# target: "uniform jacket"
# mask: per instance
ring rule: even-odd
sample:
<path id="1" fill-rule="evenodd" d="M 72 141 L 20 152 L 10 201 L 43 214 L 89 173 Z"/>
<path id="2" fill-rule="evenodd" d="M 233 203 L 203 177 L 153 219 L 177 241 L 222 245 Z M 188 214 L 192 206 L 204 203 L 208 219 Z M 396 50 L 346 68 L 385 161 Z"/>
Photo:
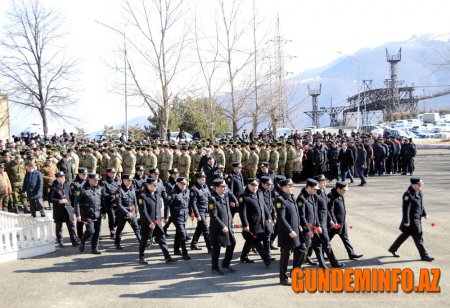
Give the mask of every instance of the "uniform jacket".
<path id="1" fill-rule="evenodd" d="M 301 245 L 304 241 L 303 235 L 300 228 L 300 213 L 301 209 L 296 204 L 294 195 L 289 195 L 282 191 L 281 191 L 278 197 L 276 198 L 275 203 L 277 213 L 279 230 L 278 235 L 278 246 L 281 247 L 295 248 Z M 298 235 L 292 239 L 288 234 L 293 231 Z"/>
<path id="2" fill-rule="evenodd" d="M 403 195 L 402 214 L 402 220 L 399 228 L 401 231 L 411 235 L 415 235 L 422 232 L 421 218 L 426 216 L 426 212 L 423 203 L 423 195 L 422 191 L 415 192 L 411 185 Z M 409 224 L 408 227 L 403 224 Z"/>
<path id="3" fill-rule="evenodd" d="M 42 198 L 43 186 L 43 177 L 41 173 L 37 170 L 33 170 L 32 172 L 27 172 L 23 183 L 22 191 L 27 193 L 27 196 L 29 200 L 35 199 Z"/>
<path id="4" fill-rule="evenodd" d="M 265 228 L 266 220 L 270 219 L 270 213 L 266 208 L 264 198 L 261 191 L 258 190 L 256 193 L 252 193 L 247 187 L 243 194 L 239 196 L 239 214 L 242 223 L 242 227 L 250 227 L 250 232 L 254 235 L 263 235 L 265 232 Z M 244 238 L 249 235 L 248 232 L 243 231 Z"/>
<path id="5" fill-rule="evenodd" d="M 146 187 L 141 191 L 139 192 L 137 197 L 139 210 L 140 214 L 141 220 L 140 219 L 141 228 L 149 228 L 148 226 L 153 223 L 155 224 L 155 229 L 159 228 L 162 233 L 164 232 L 162 226 L 162 220 L 161 211 L 163 203 L 160 193 L 156 191 L 152 193 Z"/>
<path id="6" fill-rule="evenodd" d="M 51 191 L 49 195 L 49 200 L 53 205 L 53 218 L 55 222 L 59 222 L 74 221 L 74 210 L 71 203 L 72 197 L 72 192 L 70 188 L 70 185 L 68 181 L 60 185 L 55 179 L 51 186 Z M 62 204 L 58 202 L 63 199 L 65 199 L 69 202 Z"/>
<path id="7" fill-rule="evenodd" d="M 223 196 L 219 196 L 216 192 L 212 192 L 212 195 L 209 200 L 208 204 L 210 219 L 210 242 L 212 246 L 228 246 L 232 244 L 230 238 L 234 238 L 234 233 L 232 227 L 232 216 L 229 204 L 229 198 L 227 194 Z M 224 227 L 228 227 L 228 232 L 224 232 L 222 231 Z"/>

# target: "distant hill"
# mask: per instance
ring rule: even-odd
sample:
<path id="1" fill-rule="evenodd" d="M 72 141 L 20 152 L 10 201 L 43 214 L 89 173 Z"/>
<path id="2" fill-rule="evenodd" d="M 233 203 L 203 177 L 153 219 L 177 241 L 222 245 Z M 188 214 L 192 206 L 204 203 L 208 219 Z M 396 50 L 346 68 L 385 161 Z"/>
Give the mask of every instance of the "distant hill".
<path id="1" fill-rule="evenodd" d="M 415 95 L 419 96 L 444 91 L 450 89 L 450 62 L 446 70 L 437 65 L 450 60 L 450 34 L 437 36 L 431 35 L 413 36 L 407 41 L 387 43 L 378 47 L 362 49 L 350 56 L 359 60 L 361 67 L 361 80 L 372 80 L 375 88 L 383 88 L 385 79 L 390 78 L 390 67 L 386 59 L 385 47 L 391 54 L 397 54 L 398 50 L 402 48 L 401 61 L 398 65 L 398 80 L 404 80 L 403 85 L 416 86 Z M 357 93 L 358 65 L 357 61 L 346 56 L 342 56 L 336 60 L 320 68 L 303 72 L 289 79 L 288 83 L 298 88 L 290 101 L 291 106 L 303 101 L 296 110 L 294 127 L 301 128 L 311 125 L 311 119 L 302 112 L 312 110 L 311 98 L 308 96 L 307 85 L 316 86 L 322 83 L 322 91 L 318 99 L 320 107 L 329 107 L 332 100 L 333 106 L 346 105 L 346 98 Z M 427 109 L 450 108 L 450 96 L 445 96 L 424 101 Z M 325 115 L 321 118 L 321 126 L 329 126 L 329 116 Z M 423 111 L 424 105 L 422 101 L 419 105 L 419 110 Z"/>

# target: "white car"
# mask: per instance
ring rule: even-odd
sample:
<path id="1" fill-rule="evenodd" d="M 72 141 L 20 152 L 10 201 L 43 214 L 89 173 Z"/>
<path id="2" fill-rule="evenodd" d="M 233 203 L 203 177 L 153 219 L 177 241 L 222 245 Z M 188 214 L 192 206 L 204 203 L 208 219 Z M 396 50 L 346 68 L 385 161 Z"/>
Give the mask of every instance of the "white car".
<path id="1" fill-rule="evenodd" d="M 174 142 L 178 141 L 182 141 L 191 142 L 193 139 L 193 137 L 190 133 L 184 132 L 186 138 L 181 140 L 177 140 L 177 138 L 179 134 L 179 132 L 170 132 L 170 141 L 174 141 Z"/>

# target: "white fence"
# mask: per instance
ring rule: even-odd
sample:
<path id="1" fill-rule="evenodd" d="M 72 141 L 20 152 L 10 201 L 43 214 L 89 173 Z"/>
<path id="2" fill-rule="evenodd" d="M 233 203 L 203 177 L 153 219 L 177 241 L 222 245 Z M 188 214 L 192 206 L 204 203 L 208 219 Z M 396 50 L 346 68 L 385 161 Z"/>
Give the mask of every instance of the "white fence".
<path id="1" fill-rule="evenodd" d="M 56 251 L 55 250 L 55 238 L 54 233 L 53 220 L 47 217 L 43 218 L 36 218 L 26 217 L 4 212 L 0 212 L 0 263 L 18 259 L 28 258 Z"/>

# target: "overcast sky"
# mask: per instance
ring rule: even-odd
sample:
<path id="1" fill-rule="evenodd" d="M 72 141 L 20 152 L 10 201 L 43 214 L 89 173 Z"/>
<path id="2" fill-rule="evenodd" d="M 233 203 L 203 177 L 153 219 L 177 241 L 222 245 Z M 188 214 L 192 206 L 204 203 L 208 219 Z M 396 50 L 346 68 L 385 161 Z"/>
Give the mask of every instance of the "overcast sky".
<path id="1" fill-rule="evenodd" d="M 450 24 L 448 15 L 450 11 L 450 1 L 444 0 L 317 0 L 313 1 L 297 0 L 256 0 L 260 15 L 269 31 L 274 29 L 277 13 L 279 14 L 281 31 L 284 38 L 291 41 L 286 45 L 285 52 L 294 57 L 286 63 L 286 70 L 297 75 L 306 69 L 320 67 L 341 56 L 336 51 L 352 54 L 362 48 L 374 47 L 387 42 L 407 40 L 414 35 L 430 33 L 450 33 Z M 123 97 L 112 90 L 122 81 L 123 75 L 113 73 L 103 64 L 103 59 L 114 59 L 114 55 L 120 40 L 113 32 L 94 22 L 97 20 L 112 26 L 121 25 L 120 0 L 42 0 L 46 6 L 57 8 L 65 18 L 65 27 L 69 34 L 66 38 L 69 55 L 80 59 L 80 73 L 78 77 L 82 82 L 78 108 L 73 114 L 80 119 L 79 126 L 84 126 L 89 133 L 105 124 L 116 124 L 122 122 L 124 117 Z M 208 28 L 210 17 L 214 14 L 215 0 L 193 0 L 188 2 L 192 10 L 196 7 L 204 26 Z M 19 113 L 13 109 L 11 121 L 17 124 L 12 126 L 24 129 L 32 123 L 40 123 L 40 118 L 23 113 Z M 129 118 L 149 113 L 146 108 L 129 107 Z M 5 11 L 9 6 L 8 1 L 0 0 L 0 25 L 5 23 Z M 251 18 L 251 0 L 244 0 L 242 15 Z"/>

